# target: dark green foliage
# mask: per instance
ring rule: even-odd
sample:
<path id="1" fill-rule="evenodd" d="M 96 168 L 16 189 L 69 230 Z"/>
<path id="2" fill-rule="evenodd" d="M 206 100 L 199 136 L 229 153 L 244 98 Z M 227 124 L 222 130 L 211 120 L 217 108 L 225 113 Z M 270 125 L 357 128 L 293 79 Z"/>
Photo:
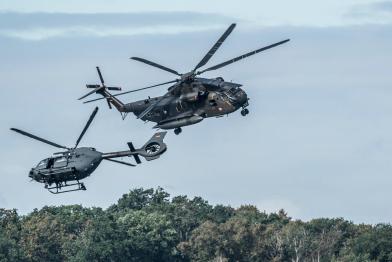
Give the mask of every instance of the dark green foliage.
<path id="1" fill-rule="evenodd" d="M 84 208 L 79 205 L 52 207 L 44 207 L 25 216 L 19 216 L 15 210 L 0 209 L 0 261 L 322 261 L 349 262 L 382 261 L 392 261 L 392 226 L 388 224 L 373 225 L 356 225 L 343 219 L 315 219 L 308 222 L 294 221 L 282 210 L 276 213 L 267 214 L 250 205 L 234 208 L 221 205 L 213 206 L 198 196 L 192 199 L 185 196 L 170 197 L 161 187 L 157 189 L 135 189 L 126 194 L 114 205 L 105 210 L 98 208 Z"/>
<path id="2" fill-rule="evenodd" d="M 20 248 L 21 244 L 21 228 L 22 224 L 21 223 L 20 218 L 15 210 L 7 210 L 0 208 L 0 261 L 26 261 L 27 259 L 24 253 L 24 250 Z"/>
<path id="3" fill-rule="evenodd" d="M 384 262 L 388 261 L 392 261 L 392 225 L 380 224 L 373 227 L 368 227 L 364 228 L 362 232 L 355 238 L 351 240 L 351 245 L 352 251 L 356 254 L 363 256 L 367 256 L 371 260 Z"/>

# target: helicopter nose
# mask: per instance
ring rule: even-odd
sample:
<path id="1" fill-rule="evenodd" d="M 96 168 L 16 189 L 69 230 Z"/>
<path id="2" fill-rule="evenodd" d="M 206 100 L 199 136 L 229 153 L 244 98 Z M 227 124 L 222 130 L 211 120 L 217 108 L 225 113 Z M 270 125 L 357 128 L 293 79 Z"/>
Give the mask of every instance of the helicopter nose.
<path id="1" fill-rule="evenodd" d="M 247 94 L 246 95 L 245 91 L 241 90 L 236 94 L 237 99 L 236 99 L 238 104 L 241 106 L 247 103 L 248 99 Z"/>
<path id="2" fill-rule="evenodd" d="M 37 173 L 34 169 L 31 169 L 28 176 L 33 180 L 39 181 L 41 176 L 39 175 L 41 174 Z"/>
<path id="3" fill-rule="evenodd" d="M 249 100 L 247 94 L 244 92 L 242 99 L 243 104 L 246 104 L 248 101 Z"/>

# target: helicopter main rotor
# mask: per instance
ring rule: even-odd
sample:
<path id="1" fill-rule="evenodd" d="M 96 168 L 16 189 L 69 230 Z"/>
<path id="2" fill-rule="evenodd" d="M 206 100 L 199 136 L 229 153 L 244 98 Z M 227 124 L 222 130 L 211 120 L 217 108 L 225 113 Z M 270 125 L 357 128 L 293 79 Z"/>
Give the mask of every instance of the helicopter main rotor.
<path id="1" fill-rule="evenodd" d="M 65 149 L 70 150 L 70 148 L 66 147 L 50 141 L 39 137 L 24 131 L 16 128 L 10 128 L 10 130 L 14 131 L 23 135 L 39 141 L 50 145 L 58 148 L 62 148 Z"/>
<path id="2" fill-rule="evenodd" d="M 131 57 L 131 59 L 144 63 L 172 73 L 180 76 L 181 78 L 177 80 L 178 84 L 169 90 L 170 91 L 157 100 L 147 108 L 147 109 L 137 116 L 138 119 L 142 118 L 150 112 L 164 99 L 172 93 L 176 93 L 184 87 L 181 84 L 187 81 L 193 81 L 195 77 L 209 71 L 215 70 L 221 68 L 238 61 L 261 52 L 275 47 L 283 44 L 291 40 L 288 39 L 266 46 L 236 57 L 221 63 L 200 71 L 195 71 L 202 67 L 207 64 L 207 63 L 220 47 L 222 44 L 235 28 L 236 24 L 232 23 L 228 28 L 202 59 L 196 66 L 193 70 L 189 72 L 184 74 L 180 74 L 175 70 L 148 60 L 143 58 L 135 57 Z"/>
<path id="3" fill-rule="evenodd" d="M 50 141 L 34 135 L 25 131 L 15 128 L 11 128 L 9 129 L 18 133 L 26 136 L 39 141 L 50 145 L 55 147 L 65 149 L 68 151 L 72 150 L 77 148 L 79 144 L 86 132 L 96 115 L 98 111 L 98 107 L 96 107 L 90 116 L 86 124 L 78 138 L 76 142 L 74 147 L 70 148 Z"/>

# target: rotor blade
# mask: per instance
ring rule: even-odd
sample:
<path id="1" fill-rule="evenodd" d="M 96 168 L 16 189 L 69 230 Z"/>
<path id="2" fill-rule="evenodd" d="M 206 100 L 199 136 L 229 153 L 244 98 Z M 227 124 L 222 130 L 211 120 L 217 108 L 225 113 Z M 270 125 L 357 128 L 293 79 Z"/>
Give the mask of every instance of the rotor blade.
<path id="1" fill-rule="evenodd" d="M 96 68 L 99 75 L 100 80 L 102 84 L 103 85 L 104 85 L 104 81 L 100 70 L 98 66 Z"/>
<path id="2" fill-rule="evenodd" d="M 112 108 L 110 101 L 108 99 L 106 100 L 108 105 L 109 109 L 113 109 Z"/>
<path id="3" fill-rule="evenodd" d="M 153 66 L 166 71 L 174 74 L 178 76 L 181 76 L 181 74 L 180 74 L 176 71 L 167 67 L 160 65 L 156 63 L 142 58 L 136 57 L 132 57 L 129 59 L 131 59 Z"/>
<path id="4" fill-rule="evenodd" d="M 130 93 L 139 91 L 156 87 L 167 84 L 178 82 L 178 80 L 172 80 L 167 82 L 154 85 L 142 88 L 132 90 L 116 94 L 112 95 L 114 98 L 114 96 L 118 96 Z M 105 99 L 105 97 L 95 99 L 86 101 L 83 103 L 88 103 L 100 100 Z"/>
<path id="5" fill-rule="evenodd" d="M 59 148 L 68 149 L 70 149 L 66 147 L 55 143 L 39 137 L 26 132 L 15 128 L 11 128 L 10 130 L 14 131 L 21 134 L 29 137 L 42 142 L 53 146 Z"/>
<path id="6" fill-rule="evenodd" d="M 139 91 L 152 88 L 168 84 L 178 82 L 177 78 L 176 80 L 174 80 L 158 84 L 157 84 L 150 86 L 137 89 L 135 89 L 128 91 L 120 93 L 113 95 L 114 96 L 124 95 L 125 94 Z"/>
<path id="7" fill-rule="evenodd" d="M 232 59 L 219 64 L 208 68 L 204 70 L 198 72 L 197 74 L 201 74 L 207 71 L 210 71 L 218 69 L 248 57 L 258 53 L 285 43 L 291 40 L 289 39 L 285 39 L 287 40 L 281 41 L 276 43 L 259 49 L 249 52 L 245 54 Z"/>
<path id="8" fill-rule="evenodd" d="M 98 107 L 96 107 L 90 117 L 86 124 L 77 141 L 74 148 L 77 148 L 78 145 L 85 133 L 89 127 L 95 116 L 98 110 Z"/>
<path id="9" fill-rule="evenodd" d="M 137 119 L 141 119 L 142 118 L 155 108 L 155 106 L 163 100 L 166 96 L 167 95 L 165 95 L 161 97 L 153 103 L 146 109 L 140 114 L 137 117 Z"/>
<path id="10" fill-rule="evenodd" d="M 136 165 L 125 162 L 112 159 L 106 158 L 103 159 L 105 160 L 112 161 L 113 162 L 126 165 L 130 166 L 135 167 Z"/>
<path id="11" fill-rule="evenodd" d="M 121 91 L 122 90 L 121 87 L 105 87 L 109 90 L 114 91 Z"/>
<path id="12" fill-rule="evenodd" d="M 77 99 L 80 100 L 81 100 L 90 95 L 94 93 L 95 93 L 105 87 L 102 87 L 104 86 L 100 87 L 99 87 L 91 91 L 79 98 Z"/>
<path id="13" fill-rule="evenodd" d="M 89 88 L 96 88 L 100 87 L 100 85 L 94 84 L 95 85 L 90 84 L 86 84 L 86 87 Z"/>
<path id="14" fill-rule="evenodd" d="M 214 45 L 208 52 L 194 69 L 195 70 L 205 65 L 220 47 L 225 40 L 231 33 L 237 24 L 233 23 L 228 28 L 224 33 L 218 40 Z"/>

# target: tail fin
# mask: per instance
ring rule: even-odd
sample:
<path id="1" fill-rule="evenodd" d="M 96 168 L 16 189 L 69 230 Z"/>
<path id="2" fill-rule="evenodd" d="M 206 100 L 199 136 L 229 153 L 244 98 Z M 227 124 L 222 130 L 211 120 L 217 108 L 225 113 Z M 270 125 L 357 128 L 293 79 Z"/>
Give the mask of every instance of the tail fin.
<path id="1" fill-rule="evenodd" d="M 167 132 L 157 132 L 147 141 L 143 147 L 138 150 L 140 155 L 144 157 L 147 161 L 150 161 L 159 158 L 161 154 L 163 154 L 167 149 L 167 147 L 163 140 Z"/>

